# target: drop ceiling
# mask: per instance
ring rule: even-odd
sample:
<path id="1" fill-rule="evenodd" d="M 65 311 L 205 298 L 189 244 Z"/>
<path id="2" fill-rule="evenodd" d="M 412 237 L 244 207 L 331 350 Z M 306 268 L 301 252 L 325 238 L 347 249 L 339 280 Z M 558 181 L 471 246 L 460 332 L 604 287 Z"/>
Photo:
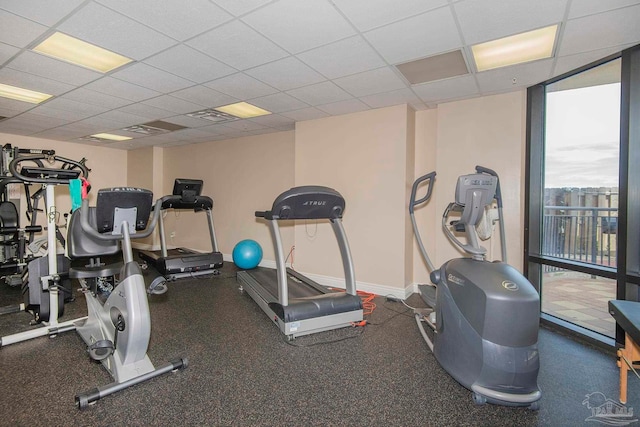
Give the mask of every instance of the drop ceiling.
<path id="1" fill-rule="evenodd" d="M 0 133 L 13 134 L 126 149 L 150 146 L 171 146 L 219 140 L 294 129 L 294 122 L 407 103 L 417 110 L 435 108 L 439 103 L 521 89 L 640 43 L 640 0 L 332 0 L 51 0 L 35 2 L 20 0 L 1 0 L 0 5 L 0 82 L 54 95 L 49 100 L 37 105 L 0 97 Z M 471 45 L 555 24 L 560 24 L 553 58 L 477 73 L 471 54 Z M 30 49 L 57 31 L 134 59 L 130 64 L 104 74 L 38 54 Z M 469 73 L 412 86 L 395 65 L 456 51 L 460 49 Z M 187 116 L 191 113 L 245 100 L 273 113 L 265 116 L 219 123 Z M 154 135 L 128 132 L 124 128 L 159 120 L 182 126 L 186 129 Z M 132 137 L 126 142 L 95 142 L 81 138 L 104 131 Z"/>

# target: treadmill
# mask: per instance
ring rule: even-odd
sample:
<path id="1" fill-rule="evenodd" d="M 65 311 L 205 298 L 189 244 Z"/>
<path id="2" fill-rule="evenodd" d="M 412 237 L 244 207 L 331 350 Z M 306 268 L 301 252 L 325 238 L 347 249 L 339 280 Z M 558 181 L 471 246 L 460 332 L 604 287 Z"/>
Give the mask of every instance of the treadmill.
<path id="1" fill-rule="evenodd" d="M 276 269 L 261 268 L 239 271 L 236 279 L 241 285 L 241 289 L 247 292 L 287 337 L 291 338 L 349 326 L 363 320 L 362 302 L 356 291 L 353 265 L 348 244 L 341 220 L 345 206 L 345 200 L 338 192 L 330 188 L 319 186 L 302 186 L 292 188 L 278 196 L 274 202 L 271 211 L 255 211 L 255 216 L 267 220 L 272 236 L 276 261 Z M 306 220 L 309 219 L 328 219 L 332 226 L 340 249 L 345 275 L 346 292 L 330 290 L 286 266 L 278 222 L 282 220 Z"/>
<path id="2" fill-rule="evenodd" d="M 175 280 L 183 278 L 214 274 L 219 274 L 218 270 L 223 264 L 223 255 L 218 251 L 212 215 L 213 200 L 209 197 L 201 195 L 203 181 L 191 179 L 175 179 L 172 195 L 162 197 L 161 210 L 171 209 L 176 210 L 192 210 L 196 212 L 205 211 L 207 216 L 212 252 L 202 253 L 185 248 L 167 249 L 166 238 L 163 219 L 163 215 L 159 215 L 159 229 L 161 247 L 161 251 L 139 251 L 139 258 L 151 265 L 168 280 Z"/>

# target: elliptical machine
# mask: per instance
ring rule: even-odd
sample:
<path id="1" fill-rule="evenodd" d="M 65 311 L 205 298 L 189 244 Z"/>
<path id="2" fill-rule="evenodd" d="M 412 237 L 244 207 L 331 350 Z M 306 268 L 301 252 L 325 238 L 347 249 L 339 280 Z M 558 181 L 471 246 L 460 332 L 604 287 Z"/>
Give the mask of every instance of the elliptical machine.
<path id="1" fill-rule="evenodd" d="M 456 258 L 445 262 L 439 270 L 434 267 L 424 247 L 414 215 L 415 208 L 431 199 L 436 173 L 432 172 L 417 179 L 413 184 L 409 211 L 416 240 L 430 272 L 431 285 L 419 285 L 419 291 L 428 308 L 415 310 L 414 314 L 422 336 L 442 367 L 462 385 L 473 392 L 473 401 L 478 404 L 490 403 L 509 406 L 526 406 L 537 411 L 541 393 L 536 383 L 539 368 L 538 339 L 539 317 L 539 295 L 529 281 L 513 267 L 506 263 L 505 235 L 502 212 L 502 200 L 498 176 L 495 171 L 476 165 L 476 173 L 458 177 L 454 202 L 448 205 L 442 217 L 442 226 L 447 238 L 472 257 Z M 503 261 L 486 261 L 486 248 L 479 245 L 477 228 L 483 223 L 485 212 L 495 201 L 497 205 Z M 417 188 L 427 181 L 428 185 L 426 196 L 416 199 Z M 460 212 L 460 219 L 447 223 L 452 212 Z M 464 244 L 453 232 L 464 233 L 466 240 Z M 425 331 L 425 322 L 431 332 Z"/>

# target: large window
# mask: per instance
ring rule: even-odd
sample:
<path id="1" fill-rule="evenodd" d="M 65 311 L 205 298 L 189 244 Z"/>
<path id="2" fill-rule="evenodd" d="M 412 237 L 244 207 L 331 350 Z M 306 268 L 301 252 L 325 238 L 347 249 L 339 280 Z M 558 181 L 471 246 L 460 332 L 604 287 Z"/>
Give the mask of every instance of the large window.
<path id="1" fill-rule="evenodd" d="M 528 89 L 526 230 L 525 237 L 525 269 L 528 277 L 540 292 L 542 317 L 603 341 L 622 340 L 608 311 L 607 304 L 610 299 L 638 299 L 638 285 L 640 281 L 640 243 L 637 233 L 640 229 L 640 220 L 633 219 L 640 211 L 640 171 L 633 167 L 640 159 L 639 122 L 640 84 L 636 71 L 640 63 L 640 49 L 636 47 L 623 52 L 620 57 L 612 57 L 572 73 Z"/>

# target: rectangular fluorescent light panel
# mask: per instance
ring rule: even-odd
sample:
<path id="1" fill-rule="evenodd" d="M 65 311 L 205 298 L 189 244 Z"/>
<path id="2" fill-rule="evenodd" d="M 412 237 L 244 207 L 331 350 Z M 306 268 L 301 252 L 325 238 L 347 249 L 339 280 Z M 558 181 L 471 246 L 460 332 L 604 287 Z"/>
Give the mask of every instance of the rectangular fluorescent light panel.
<path id="1" fill-rule="evenodd" d="M 235 116 L 241 119 L 261 116 L 270 114 L 272 113 L 254 105 L 250 104 L 246 102 L 241 102 L 214 108 L 215 110 Z"/>
<path id="2" fill-rule="evenodd" d="M 59 32 L 57 32 L 32 49 L 36 52 L 77 65 L 94 70 L 99 72 L 106 73 L 132 61 L 132 59 L 126 57 L 75 38 Z"/>
<path id="3" fill-rule="evenodd" d="M 472 51 L 478 72 L 532 61 L 552 57 L 554 51 L 554 47 L 558 25 L 551 26 L 483 43 L 472 46 Z"/>
<path id="4" fill-rule="evenodd" d="M 124 136 L 106 133 L 97 133 L 99 134 L 95 134 L 89 135 L 92 137 L 104 140 L 115 141 L 123 141 L 133 139 L 130 137 Z"/>
<path id="5" fill-rule="evenodd" d="M 29 103 L 38 104 L 52 97 L 52 95 L 21 88 L 3 84 L 0 84 L 0 96 Z"/>

